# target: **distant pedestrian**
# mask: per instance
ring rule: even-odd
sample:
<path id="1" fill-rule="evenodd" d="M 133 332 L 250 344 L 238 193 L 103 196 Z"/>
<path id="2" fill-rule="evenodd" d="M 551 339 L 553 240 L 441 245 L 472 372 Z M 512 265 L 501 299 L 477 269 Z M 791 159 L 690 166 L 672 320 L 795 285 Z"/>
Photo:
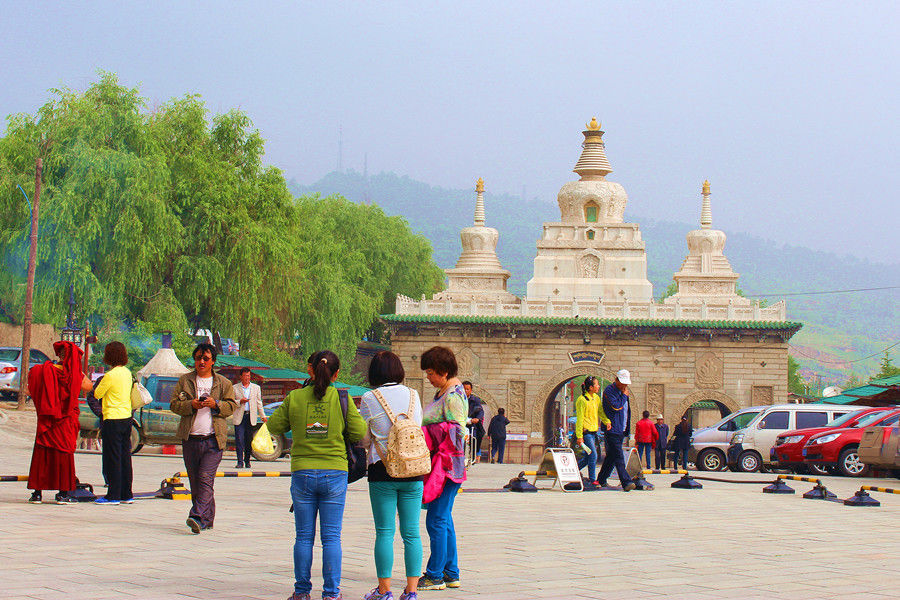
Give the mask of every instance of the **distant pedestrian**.
<path id="1" fill-rule="evenodd" d="M 37 429 L 27 484 L 27 488 L 34 490 L 28 502 L 42 503 L 42 490 L 58 490 L 55 500 L 58 505 L 78 502 L 68 494 L 76 488 L 74 453 L 79 429 L 79 394 L 92 389 L 91 381 L 82 374 L 82 350 L 72 342 L 60 341 L 52 344 L 59 363 L 45 362 L 32 368 L 28 376 L 28 390 L 33 400 L 37 417 Z"/>
<path id="2" fill-rule="evenodd" d="M 655 447 L 657 443 L 659 434 L 650 418 L 650 412 L 646 410 L 642 414 L 643 418 L 636 423 L 635 428 L 635 440 L 637 444 L 638 456 L 642 461 L 644 468 L 650 468 L 651 464 L 651 449 Z"/>
<path id="3" fill-rule="evenodd" d="M 506 439 L 506 427 L 509 423 L 509 419 L 505 415 L 505 408 L 498 408 L 498 414 L 493 417 L 490 422 L 487 433 L 491 440 L 491 463 L 495 462 L 494 458 L 497 454 L 497 463 L 502 464 L 504 459 L 504 455 Z"/>
<path id="4" fill-rule="evenodd" d="M 602 406 L 606 416 L 611 422 L 605 433 L 604 439 L 606 454 L 598 478 L 599 485 L 606 487 L 608 477 L 615 466 L 623 490 L 627 492 L 633 490 L 636 486 L 627 472 L 622 445 L 624 439 L 628 436 L 630 429 L 629 387 L 631 380 L 629 370 L 622 369 L 617 372 L 615 381 L 604 390 L 602 402 Z"/>
<path id="5" fill-rule="evenodd" d="M 478 396 L 474 395 L 471 381 L 464 381 L 463 385 L 466 395 L 468 403 L 468 415 L 467 424 L 470 434 L 474 441 L 473 445 L 474 451 L 473 463 L 480 463 L 482 441 L 485 433 L 484 423 L 484 413 L 483 402 Z"/>
<path id="6" fill-rule="evenodd" d="M 245 367 L 240 370 L 240 381 L 234 385 L 235 398 L 239 405 L 232 416 L 235 433 L 235 443 L 237 458 L 236 468 L 250 468 L 251 446 L 254 435 L 260 424 L 267 421 L 261 396 L 261 389 L 259 385 L 251 382 L 251 372 L 249 368 Z"/>
<path id="7" fill-rule="evenodd" d="M 674 433 L 674 467 L 678 467 L 679 453 L 681 456 L 682 468 L 687 470 L 687 460 L 688 450 L 690 446 L 690 439 L 693 433 L 692 428 L 687 416 L 683 416 L 679 424 L 675 426 Z"/>
<path id="8" fill-rule="evenodd" d="M 601 422 L 604 427 L 608 427 L 610 422 L 603 411 L 601 398 L 598 394 L 600 387 L 600 382 L 596 377 L 588 375 L 582 383 L 582 393 L 576 400 L 575 405 L 576 417 L 575 432 L 577 445 L 584 451 L 578 463 L 579 470 L 588 467 L 588 478 L 594 486 L 598 484 L 596 471 L 599 449 L 599 438 L 598 433 Z"/>
<path id="9" fill-rule="evenodd" d="M 423 493 L 423 477 L 394 478 L 389 475 L 384 460 L 390 431 L 393 423 L 380 402 L 384 401 L 398 420 L 402 415 L 422 426 L 422 406 L 417 392 L 403 385 L 405 373 L 398 355 L 388 351 L 380 351 L 373 357 L 368 370 L 368 381 L 375 389 L 362 395 L 359 413 L 367 423 L 368 487 L 376 534 L 374 554 L 378 586 L 365 596 L 365 600 L 388 600 L 392 598 L 391 585 L 395 518 L 399 519 L 400 534 L 403 540 L 406 586 L 399 600 L 416 600 L 417 587 L 422 567 L 422 544 L 420 534 L 420 517 Z M 409 407 L 412 403 L 413 409 L 410 415 Z M 381 395 L 381 401 L 376 397 L 376 393 Z"/>
<path id="10" fill-rule="evenodd" d="M 106 495 L 95 500 L 96 504 L 112 505 L 133 503 L 132 482 L 133 478 L 131 452 L 132 409 L 131 400 L 131 392 L 134 384 L 132 374 L 126 366 L 128 362 L 127 350 L 122 342 L 114 341 L 107 344 L 104 350 L 103 362 L 112 368 L 103 376 L 93 394 L 101 400 L 102 414 L 102 467 L 108 486 Z"/>
<path id="11" fill-rule="evenodd" d="M 455 356 L 449 348 L 436 346 L 423 353 L 420 358 L 420 365 L 429 381 L 437 390 L 432 402 L 425 406 L 423 413 L 423 428 L 432 457 L 432 473 L 426 477 L 423 493 L 423 502 L 427 504 L 426 525 L 430 540 L 430 555 L 425 572 L 417 586 L 419 590 L 436 590 L 460 587 L 460 574 L 458 560 L 457 541 L 452 512 L 456 495 L 466 478 L 464 429 L 467 418 L 466 394 L 460 381 L 457 377 L 458 368 Z"/>
<path id="12" fill-rule="evenodd" d="M 655 425 L 658 435 L 657 441 L 655 447 L 655 459 L 656 469 L 663 469 L 666 465 L 666 455 L 669 432 L 669 427 L 664 421 L 662 413 L 655 416 L 656 421 Z"/>
<path id="13" fill-rule="evenodd" d="M 181 416 L 177 432 L 178 438 L 182 440 L 183 458 L 192 494 L 192 505 L 186 523 L 194 534 L 213 528 L 215 516 L 214 482 L 216 473 L 226 447 L 228 425 L 227 418 L 233 415 L 237 405 L 232 384 L 228 379 L 213 370 L 218 352 L 213 345 L 204 342 L 197 345 L 193 352 L 194 370 L 181 376 L 172 392 L 169 410 Z"/>
<path id="14" fill-rule="evenodd" d="M 332 351 L 324 350 L 312 356 L 313 384 L 291 391 L 269 418 L 268 429 L 277 436 L 291 430 L 293 440 L 291 450 L 291 496 L 293 501 L 296 536 L 293 550 L 295 584 L 291 600 L 309 600 L 312 588 L 311 568 L 317 520 L 319 527 L 322 550 L 323 600 L 339 600 L 342 596 L 340 590 L 342 554 L 341 537 L 343 515 L 348 482 L 347 456 L 345 439 L 352 444 L 362 439 L 367 427 L 352 400 L 347 405 L 347 418 L 345 423 L 339 393 L 333 384 L 340 370 L 340 361 Z"/>

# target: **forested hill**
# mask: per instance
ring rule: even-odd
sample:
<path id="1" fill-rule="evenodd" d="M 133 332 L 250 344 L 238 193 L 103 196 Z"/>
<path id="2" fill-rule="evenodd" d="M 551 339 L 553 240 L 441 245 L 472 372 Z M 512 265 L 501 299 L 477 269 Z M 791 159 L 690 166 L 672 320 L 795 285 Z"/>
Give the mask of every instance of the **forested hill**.
<path id="1" fill-rule="evenodd" d="M 789 319 L 804 322 L 804 327 L 792 340 L 792 354 L 801 364 L 808 381 L 814 372 L 823 375 L 826 381 L 843 382 L 853 373 L 865 377 L 876 369 L 879 356 L 855 363 L 848 362 L 877 352 L 900 339 L 900 290 L 786 297 Z M 777 301 L 784 294 L 880 287 L 900 284 L 899 265 L 880 264 L 775 242 L 730 230 L 727 224 L 713 222 L 728 234 L 725 253 L 740 276 L 739 287 L 748 295 L 771 294 L 769 301 Z M 443 268 L 454 266 L 460 252 L 459 229 L 472 224 L 475 200 L 474 181 L 472 190 L 443 189 L 388 172 L 368 177 L 351 171 L 331 173 L 312 185 L 304 186 L 291 181 L 289 186 L 296 195 L 318 193 L 325 196 L 337 193 L 353 201 L 378 204 L 386 213 L 406 217 L 413 230 L 421 232 L 433 242 L 435 261 Z M 503 266 L 513 273 L 508 285 L 512 294 L 523 295 L 526 282 L 532 275 L 536 244 L 543 222 L 559 220 L 559 211 L 555 198 L 533 199 L 485 193 L 486 224 L 500 231 L 498 253 Z M 684 223 L 658 221 L 648 216 L 626 213 L 626 221 L 639 223 L 647 247 L 648 275 L 657 297 L 664 292 L 687 252 L 685 234 L 698 225 L 700 201 L 688 209 Z"/>

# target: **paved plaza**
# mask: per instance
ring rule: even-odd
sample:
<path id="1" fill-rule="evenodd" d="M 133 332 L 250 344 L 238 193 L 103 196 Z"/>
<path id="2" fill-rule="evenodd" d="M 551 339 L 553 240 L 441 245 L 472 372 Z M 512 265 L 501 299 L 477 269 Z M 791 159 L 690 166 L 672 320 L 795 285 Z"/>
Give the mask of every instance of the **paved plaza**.
<path id="1" fill-rule="evenodd" d="M 762 495 L 762 486 L 704 482 L 703 490 L 670 489 L 674 476 L 650 476 L 656 491 L 565 494 L 555 489 L 534 494 L 486 493 L 478 490 L 501 487 L 525 465 L 484 465 L 473 468 L 453 511 L 459 538 L 462 589 L 420 592 L 422 600 L 554 598 L 695 598 L 897 598 L 900 548 L 900 496 L 880 494 L 881 508 L 857 508 L 799 497 L 811 484 L 792 482 L 798 493 L 792 496 Z M 216 483 L 217 517 L 214 530 L 193 536 L 184 524 L 189 502 L 147 499 L 128 506 L 28 504 L 25 483 L 0 483 L 0 578 L 5 599 L 108 598 L 173 599 L 285 599 L 292 590 L 292 545 L 294 537 L 287 478 L 219 478 Z M 365 480 L 350 485 L 343 531 L 343 597 L 356 600 L 374 586 L 373 528 Z M 139 454 L 134 458 L 135 492 L 155 491 L 163 478 L 182 469 L 181 457 Z M 3 438 L 3 474 L 26 474 L 31 450 L 22 440 Z M 75 458 L 79 477 L 102 490 L 98 454 L 78 453 Z M 845 499 L 864 481 L 827 477 L 828 487 Z M 321 596 L 321 553 L 317 548 L 313 566 L 315 599 Z M 397 534 L 394 588 L 401 589 L 403 563 Z M 770 481 L 771 475 L 723 473 L 722 478 Z M 260 470 L 289 470 L 289 461 L 283 459 Z M 227 454 L 222 467 L 231 468 L 235 459 Z M 895 485 L 896 480 L 879 480 L 881 485 Z M 422 536 L 428 553 L 423 517 Z"/>

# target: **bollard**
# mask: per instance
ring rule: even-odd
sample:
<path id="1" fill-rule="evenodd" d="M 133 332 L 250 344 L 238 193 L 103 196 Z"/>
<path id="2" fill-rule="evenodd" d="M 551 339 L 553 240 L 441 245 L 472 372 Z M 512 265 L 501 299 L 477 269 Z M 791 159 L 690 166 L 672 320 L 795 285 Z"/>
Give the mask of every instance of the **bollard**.
<path id="1" fill-rule="evenodd" d="M 649 482 L 645 479 L 643 475 L 645 471 L 643 471 L 631 480 L 636 484 L 636 490 L 650 491 L 654 489 L 654 485 Z"/>
<path id="2" fill-rule="evenodd" d="M 702 489 L 703 485 L 693 479 L 689 474 L 685 473 L 682 478 L 672 483 L 671 488 L 688 489 Z"/>
<path id="3" fill-rule="evenodd" d="M 511 479 L 507 485 L 503 488 L 508 489 L 512 492 L 537 492 L 538 488 L 525 479 L 525 472 L 521 472 L 517 477 Z"/>
<path id="4" fill-rule="evenodd" d="M 837 498 L 836 494 L 829 491 L 827 489 L 822 483 L 818 483 L 808 492 L 804 493 L 802 497 L 806 499 L 833 500 Z"/>
<path id="5" fill-rule="evenodd" d="M 186 489 L 180 479 L 177 475 L 172 477 L 162 480 L 159 490 L 155 493 L 154 497 L 158 498 L 174 500 L 191 500 L 191 495 L 190 491 Z"/>
<path id="6" fill-rule="evenodd" d="M 773 483 L 763 488 L 763 493 L 778 494 L 794 494 L 795 490 L 783 482 L 782 478 L 778 477 Z"/>
<path id="7" fill-rule="evenodd" d="M 871 497 L 862 487 L 854 496 L 843 501 L 844 504 L 850 506 L 865 506 L 876 507 L 880 506 L 880 502 Z"/>

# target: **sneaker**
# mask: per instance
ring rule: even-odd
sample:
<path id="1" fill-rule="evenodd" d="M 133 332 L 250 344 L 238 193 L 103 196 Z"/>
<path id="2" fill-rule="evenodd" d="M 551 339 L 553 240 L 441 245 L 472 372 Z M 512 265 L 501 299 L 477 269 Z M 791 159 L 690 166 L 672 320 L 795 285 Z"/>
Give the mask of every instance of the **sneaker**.
<path id="1" fill-rule="evenodd" d="M 111 500 L 104 497 L 99 497 L 94 500 L 94 504 L 103 505 L 119 505 L 121 501 L 117 500 Z"/>
<path id="2" fill-rule="evenodd" d="M 636 489 L 636 484 L 632 481 L 633 482 L 629 482 L 622 487 L 625 492 L 629 492 L 635 489 Z"/>
<path id="3" fill-rule="evenodd" d="M 291 596 L 286 599 L 289 600 L 311 600 L 310 594 L 308 593 L 304 593 L 302 594 L 294 592 Z"/>
<path id="4" fill-rule="evenodd" d="M 134 502 L 134 498 L 128 498 L 130 499 L 125 499 L 121 500 L 121 504 L 133 504 Z"/>
<path id="5" fill-rule="evenodd" d="M 597 485 L 600 487 L 604 488 L 608 487 L 608 483 L 605 481 L 599 481 L 598 479 Z"/>
<path id="6" fill-rule="evenodd" d="M 236 468 L 242 468 L 245 466 L 241 463 L 237 463 L 235 467 Z"/>
<path id="7" fill-rule="evenodd" d="M 363 600 L 393 600 L 393 593 L 389 590 L 383 593 L 379 593 L 377 585 L 374 589 L 364 596 Z"/>
<path id="8" fill-rule="evenodd" d="M 461 587 L 459 579 L 450 577 L 445 574 L 443 579 L 444 585 L 445 583 L 446 588 L 459 588 Z"/>
<path id="9" fill-rule="evenodd" d="M 41 504 L 42 502 L 42 495 L 41 491 L 34 491 L 28 501 L 30 503 L 37 504 Z"/>
<path id="10" fill-rule="evenodd" d="M 412 591 L 414 592 L 403 592 L 399 598 L 399 600 L 418 600 L 417 591 Z"/>
<path id="11" fill-rule="evenodd" d="M 191 530 L 195 534 L 199 534 L 202 528 L 200 524 L 197 520 L 192 517 L 186 518 L 186 524 Z"/>
<path id="12" fill-rule="evenodd" d="M 323 600 L 343 600 L 343 597 L 341 592 L 336 596 L 323 596 Z"/>
<path id="13" fill-rule="evenodd" d="M 72 497 L 67 494 L 61 493 L 57 493 L 55 497 L 56 504 L 62 505 L 67 504 L 77 504 L 78 500 Z"/>
<path id="14" fill-rule="evenodd" d="M 444 579 L 431 579 L 423 575 L 419 580 L 417 586 L 417 590 L 442 590 L 447 587 L 443 580 Z"/>

